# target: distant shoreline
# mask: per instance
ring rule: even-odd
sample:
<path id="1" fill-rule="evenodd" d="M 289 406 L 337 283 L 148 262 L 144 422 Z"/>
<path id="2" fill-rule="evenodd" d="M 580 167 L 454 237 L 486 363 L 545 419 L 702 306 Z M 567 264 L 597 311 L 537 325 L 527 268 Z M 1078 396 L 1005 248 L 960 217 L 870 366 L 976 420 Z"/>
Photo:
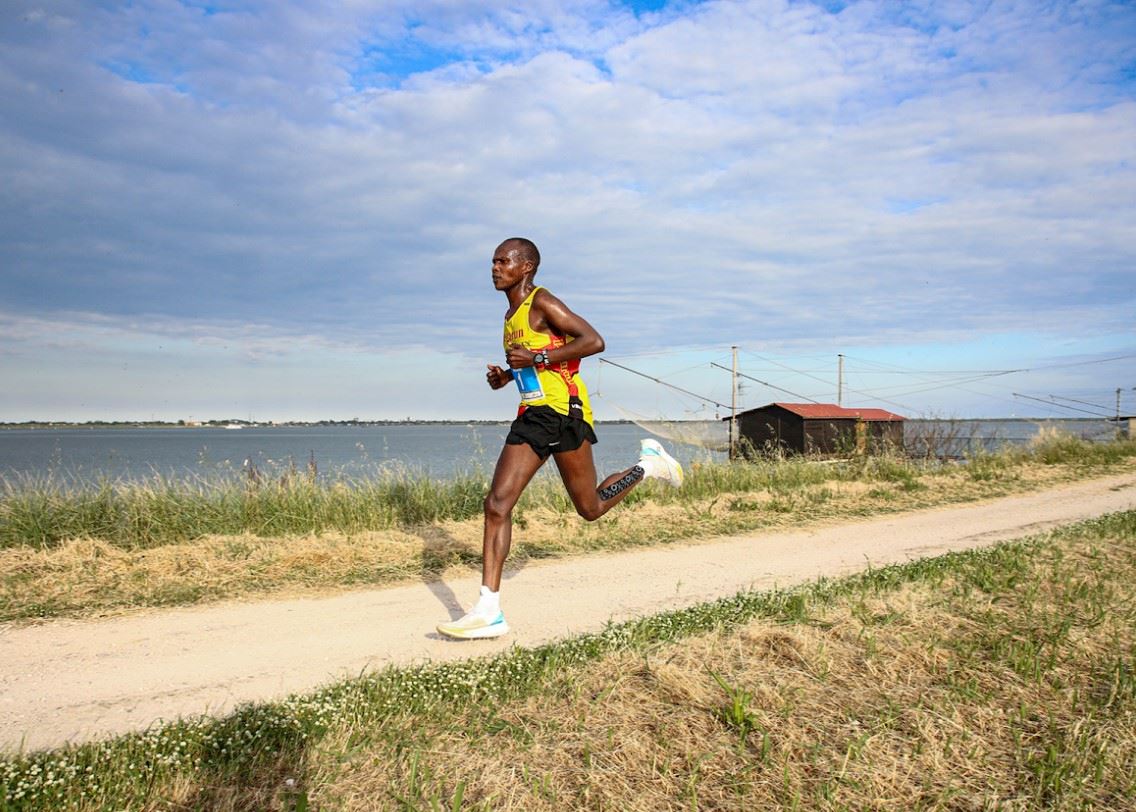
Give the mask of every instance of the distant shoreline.
<path id="1" fill-rule="evenodd" d="M 501 426 L 510 424 L 511 420 L 467 419 L 435 420 L 422 419 L 384 420 L 339 420 L 258 422 L 235 419 L 231 420 L 187 421 L 102 421 L 94 420 L 82 422 L 50 421 L 0 422 L 0 430 L 38 429 L 131 429 L 154 428 L 170 429 L 265 428 L 313 427 L 379 427 L 402 426 Z M 912 418 L 907 420 L 923 423 L 995 422 L 1035 422 L 1058 421 L 1069 423 L 1113 422 L 1116 418 L 1110 417 L 1049 417 Z M 631 420 L 596 420 L 599 425 L 626 425 L 636 422 Z M 718 422 L 704 420 L 666 420 L 667 423 L 695 423 Z"/>
<path id="2" fill-rule="evenodd" d="M 136 429 L 143 428 L 188 429 L 323 427 L 380 427 L 417 425 L 426 426 L 492 426 L 509 425 L 511 420 L 470 419 L 464 420 L 359 420 L 342 420 L 258 422 L 242 420 L 215 420 L 198 422 L 138 421 L 88 421 L 84 422 L 44 421 L 0 422 L 0 430 L 23 429 L 56 429 L 107 428 Z M 629 420 L 601 420 L 596 422 L 609 425 L 633 423 Z"/>

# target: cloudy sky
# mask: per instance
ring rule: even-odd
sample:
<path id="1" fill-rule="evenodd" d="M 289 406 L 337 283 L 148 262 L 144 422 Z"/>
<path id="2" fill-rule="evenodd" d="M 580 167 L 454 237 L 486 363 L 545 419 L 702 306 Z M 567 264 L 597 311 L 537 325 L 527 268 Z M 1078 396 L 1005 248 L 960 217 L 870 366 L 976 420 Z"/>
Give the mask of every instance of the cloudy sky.
<path id="1" fill-rule="evenodd" d="M 0 20 L 0 419 L 131 419 L 508 418 L 515 398 L 484 387 L 484 364 L 499 361 L 503 297 L 489 283 L 489 257 L 501 238 L 529 235 L 545 255 L 539 278 L 607 338 L 607 359 L 697 394 L 694 398 L 593 358 L 584 364 L 600 416 L 711 417 L 730 401 L 730 346 L 737 345 L 744 407 L 780 400 L 837 400 L 838 354 L 844 355 L 843 402 L 918 416 L 1085 415 L 1136 407 L 1136 7 L 1126 2 L 823 1 L 407 0 L 336 2 L 10 2 Z"/>

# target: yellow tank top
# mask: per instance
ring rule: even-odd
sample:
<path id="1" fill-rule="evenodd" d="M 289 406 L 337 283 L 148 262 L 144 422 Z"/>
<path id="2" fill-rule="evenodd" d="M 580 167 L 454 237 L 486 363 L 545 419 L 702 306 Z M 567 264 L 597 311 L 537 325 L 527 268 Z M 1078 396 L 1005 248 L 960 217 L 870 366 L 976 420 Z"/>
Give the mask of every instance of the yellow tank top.
<path id="1" fill-rule="evenodd" d="M 589 425 L 593 424 L 592 409 L 585 384 L 578 376 L 580 361 L 576 359 L 547 366 L 541 370 L 534 368 L 511 370 L 521 393 L 520 412 L 529 406 L 546 405 L 566 416 L 570 415 L 570 400 L 574 397 L 579 398 L 582 405 L 583 418 Z M 536 287 L 511 316 L 507 317 L 504 323 L 503 346 L 507 352 L 510 346 L 517 344 L 531 351 L 548 350 L 563 346 L 573 339 L 569 336 L 538 332 L 532 329 L 529 317 L 534 297 L 541 287 Z"/>

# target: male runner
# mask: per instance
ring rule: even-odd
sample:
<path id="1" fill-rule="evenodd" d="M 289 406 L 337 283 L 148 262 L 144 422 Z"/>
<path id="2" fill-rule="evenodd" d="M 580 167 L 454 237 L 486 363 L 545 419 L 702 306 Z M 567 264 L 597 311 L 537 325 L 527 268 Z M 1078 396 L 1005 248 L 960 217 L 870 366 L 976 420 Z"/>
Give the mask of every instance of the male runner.
<path id="1" fill-rule="evenodd" d="M 625 498 L 646 476 L 662 479 L 677 487 L 683 482 L 682 468 L 655 440 L 642 440 L 639 463 L 597 484 L 591 446 L 597 442 L 587 390 L 578 374 L 580 359 L 604 351 L 604 341 L 593 327 L 548 291 L 533 284 L 541 258 L 535 243 L 525 238 L 510 238 L 496 248 L 491 265 L 494 287 L 506 295 L 509 305 L 505 316 L 504 341 L 508 369 L 489 363 L 486 379 L 494 391 L 516 381 L 521 397 L 520 409 L 502 449 L 484 505 L 483 578 L 479 600 L 472 610 L 461 619 L 436 626 L 440 633 L 454 638 L 492 638 L 509 632 L 498 600 L 504 563 L 511 546 L 512 510 L 525 487 L 551 454 L 580 517 L 593 522 Z"/>

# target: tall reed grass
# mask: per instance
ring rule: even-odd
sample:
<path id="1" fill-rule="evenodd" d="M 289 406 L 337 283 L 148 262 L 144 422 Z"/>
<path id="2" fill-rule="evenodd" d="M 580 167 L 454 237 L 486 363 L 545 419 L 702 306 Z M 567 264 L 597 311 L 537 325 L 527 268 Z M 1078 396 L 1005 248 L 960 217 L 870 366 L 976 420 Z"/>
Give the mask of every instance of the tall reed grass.
<path id="1" fill-rule="evenodd" d="M 479 515 L 489 484 L 489 473 L 473 468 L 443 481 L 420 473 L 380 471 L 371 477 L 325 478 L 294 470 L 267 477 L 254 469 L 241 474 L 177 479 L 158 475 L 144 481 L 98 481 L 80 486 L 62 475 L 0 477 L 0 548 L 24 546 L 47 550 L 71 539 L 94 538 L 128 549 L 143 549 L 215 535 L 251 534 L 264 537 L 357 532 L 464 520 Z M 914 489 L 919 478 L 957 469 L 932 460 L 890 456 L 853 456 L 836 461 L 794 457 L 743 462 L 694 464 L 680 490 L 644 487 L 631 494 L 628 502 L 701 503 L 726 493 L 766 492 L 785 495 L 827 482 L 897 482 Z M 1028 448 L 1011 449 L 971 459 L 975 471 L 985 472 L 1030 463 L 1108 467 L 1136 455 L 1136 442 L 1093 443 L 1060 434 L 1047 434 Z M 573 507 L 550 465 L 530 484 L 517 508 L 520 515 L 539 506 L 570 513 Z"/>
<path id="2" fill-rule="evenodd" d="M 450 518 L 463 519 L 479 513 L 488 481 L 481 475 L 471 472 L 443 482 L 424 477 L 398 476 L 326 483 L 306 476 L 267 481 L 230 478 L 171 479 L 157 475 L 144 482 L 99 482 L 88 488 L 74 489 L 71 484 L 52 477 L 0 479 L 0 547 L 24 545 L 47 549 L 71 538 L 95 537 L 128 548 L 150 547 L 211 535 L 251 534 L 265 536 L 308 534 L 331 530 L 348 533 L 404 525 L 423 524 Z"/>

